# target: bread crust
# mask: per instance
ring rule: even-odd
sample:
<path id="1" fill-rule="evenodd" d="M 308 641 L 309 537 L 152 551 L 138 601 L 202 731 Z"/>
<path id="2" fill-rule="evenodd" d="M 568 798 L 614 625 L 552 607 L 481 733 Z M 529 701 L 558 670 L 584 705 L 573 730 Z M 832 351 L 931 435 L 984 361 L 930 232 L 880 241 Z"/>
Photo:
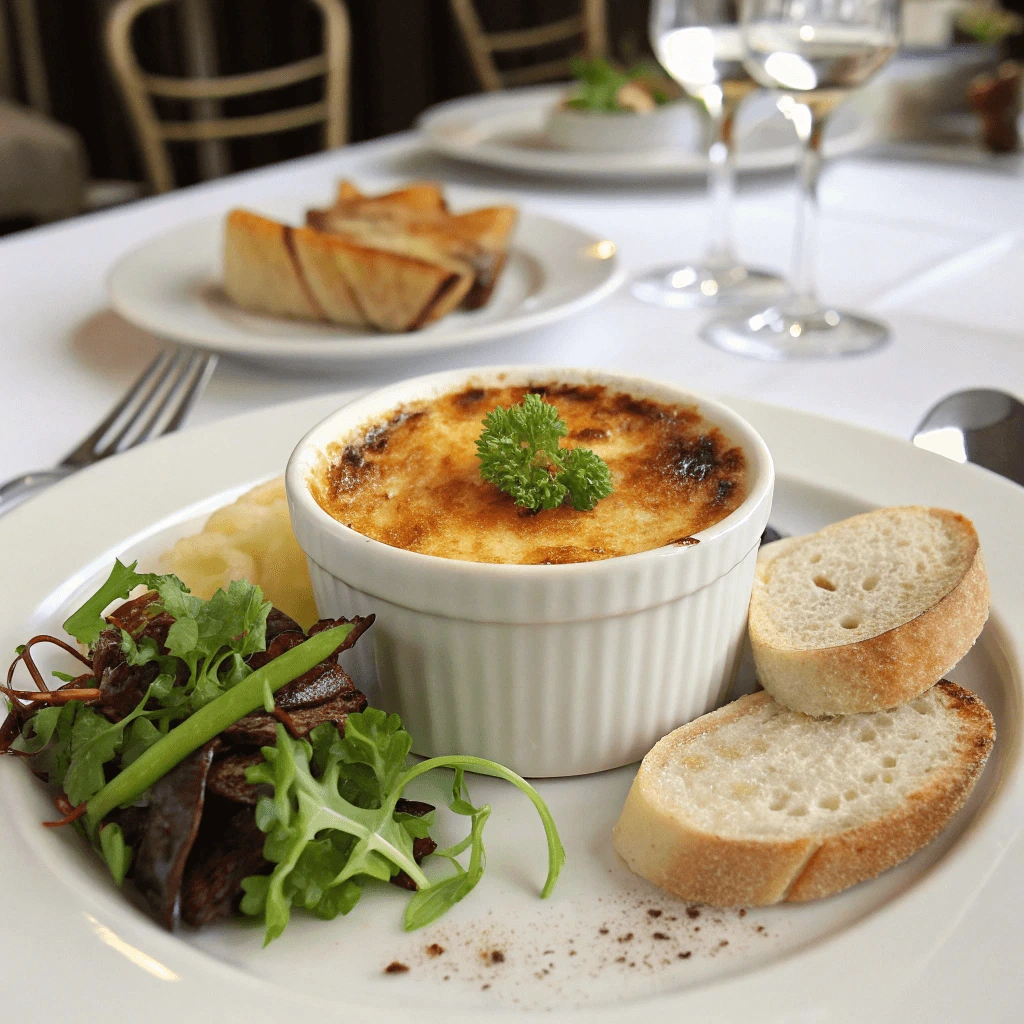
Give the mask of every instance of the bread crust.
<path id="1" fill-rule="evenodd" d="M 772 702 L 770 696 L 763 691 L 741 699 L 685 725 L 660 741 L 645 757 L 629 791 L 620 817 L 613 830 L 613 846 L 632 871 L 667 891 L 688 900 L 719 906 L 759 906 L 773 904 L 783 899 L 791 883 L 817 847 L 811 838 L 778 841 L 740 840 L 709 834 L 697 829 L 659 797 L 657 776 L 679 746 L 702 734 L 722 728 Z"/>
<path id="2" fill-rule="evenodd" d="M 994 724 L 990 712 L 976 695 L 947 680 L 936 685 L 945 695 L 947 706 L 961 718 L 961 727 L 955 743 L 955 756 L 959 770 L 954 774 L 946 772 L 912 794 L 894 814 L 843 833 L 825 838 L 793 882 L 786 896 L 787 902 L 803 902 L 829 896 L 897 865 L 933 840 L 965 802 L 982 771 L 995 740 Z"/>
<path id="3" fill-rule="evenodd" d="M 757 595 L 752 598 L 749 631 L 759 682 L 778 702 L 791 709 L 818 717 L 823 716 L 889 710 L 918 696 L 945 676 L 973 645 L 988 619 L 990 596 L 987 572 L 974 528 L 964 516 L 946 510 L 932 509 L 928 511 L 954 521 L 964 528 L 967 542 L 973 545 L 973 555 L 965 575 L 942 599 L 908 622 L 870 638 L 846 644 L 814 649 L 785 648 L 772 643 Z M 759 578 L 771 563 L 769 558 L 758 570 Z M 795 539 L 778 552 L 783 554 L 801 539 Z"/>
<path id="4" fill-rule="evenodd" d="M 663 765 L 672 758 L 679 761 L 679 748 L 696 736 L 723 727 L 772 701 L 766 692 L 749 695 L 668 735 L 644 758 L 614 830 L 614 848 L 633 871 L 685 900 L 723 907 L 769 905 L 782 901 L 801 902 L 830 896 L 898 864 L 931 841 L 962 806 L 981 773 L 995 739 L 994 723 L 987 707 L 973 694 L 946 680 L 938 686 L 947 709 L 961 720 L 949 767 L 912 794 L 894 812 L 845 832 L 788 839 L 738 839 L 706 833 L 687 822 L 682 808 L 671 806 L 659 796 L 657 777 Z"/>
<path id="5" fill-rule="evenodd" d="M 289 241 L 289 229 L 284 225 L 246 210 L 235 209 L 228 214 L 225 224 L 224 247 L 224 288 L 227 295 L 241 307 L 270 314 L 320 320 L 324 315 L 307 288 Z"/>
<path id="6" fill-rule="evenodd" d="M 475 309 L 487 301 L 505 261 L 509 238 L 518 216 L 514 207 L 491 207 L 451 216 L 438 182 L 417 182 L 381 196 L 364 196 L 351 182 L 341 181 L 335 205 L 324 210 L 308 210 L 306 227 L 296 229 L 247 211 L 233 210 L 225 221 L 224 290 L 240 306 L 253 311 L 376 328 L 386 332 L 412 331 L 438 320 L 461 305 Z"/>

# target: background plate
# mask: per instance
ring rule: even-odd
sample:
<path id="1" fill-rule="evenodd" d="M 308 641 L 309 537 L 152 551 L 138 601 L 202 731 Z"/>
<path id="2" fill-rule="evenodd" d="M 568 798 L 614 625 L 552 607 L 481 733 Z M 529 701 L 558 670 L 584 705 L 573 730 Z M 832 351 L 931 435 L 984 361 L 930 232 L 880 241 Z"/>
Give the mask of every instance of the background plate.
<path id="1" fill-rule="evenodd" d="M 805 531 L 877 504 L 917 502 L 952 506 L 974 517 L 990 564 L 994 614 L 980 642 L 952 677 L 982 694 L 996 718 L 1000 739 L 969 806 L 938 841 L 894 871 L 822 903 L 690 917 L 686 906 L 631 875 L 612 853 L 608 835 L 632 776 L 630 768 L 578 779 L 544 781 L 538 786 L 560 823 L 569 858 L 555 897 L 544 903 L 535 898 L 545 867 L 542 831 L 525 798 L 489 779 L 472 779 L 473 797 L 495 805 L 487 833 L 489 872 L 477 890 L 436 926 L 408 936 L 398 928 L 404 895 L 385 886 L 368 894 L 350 917 L 327 924 L 297 916 L 281 941 L 261 951 L 259 931 L 239 921 L 195 935 L 168 936 L 125 901 L 75 833 L 38 827 L 53 812 L 41 786 L 13 758 L 0 762 L 0 855 L 8 877 L 0 987 L 11 1019 L 51 1019 L 80 1024 L 131 1006 L 158 1024 L 187 1018 L 248 1021 L 312 1015 L 327 1021 L 624 1020 L 679 1019 L 683 1013 L 732 1022 L 812 1020 L 922 1022 L 969 1019 L 1012 1020 L 1024 991 L 1020 971 L 1020 808 L 1021 663 L 1024 490 L 974 467 L 957 465 L 898 440 L 811 416 L 737 400 L 730 403 L 763 432 L 779 472 L 774 522 L 785 531 Z M 78 474 L 0 520 L 0 548 L 6 553 L 6 584 L 0 590 L 0 650 L 56 624 L 118 554 L 148 560 L 251 482 L 280 472 L 296 439 L 344 399 L 329 396 L 242 416 L 160 440 Z M 385 976 L 382 968 L 395 958 L 411 966 L 407 975 Z M 431 942 L 445 947 L 440 957 L 426 953 Z"/>
<path id="2" fill-rule="evenodd" d="M 388 334 L 337 325 L 252 314 L 235 306 L 221 290 L 223 217 L 197 221 L 157 237 L 121 257 L 108 276 L 108 291 L 112 307 L 129 321 L 157 336 L 231 354 L 267 360 L 320 364 L 406 356 L 413 353 L 447 349 L 501 338 L 557 321 L 601 300 L 621 283 L 623 272 L 613 248 L 595 246 L 601 238 L 554 218 L 521 211 L 507 265 L 488 304 L 478 311 L 456 312 L 423 329 L 406 333 Z M 305 209 L 317 205 L 313 198 L 304 202 L 254 204 L 256 212 L 294 223 L 302 223 Z M 466 207 L 457 201 L 458 190 L 448 189 L 456 209 Z"/>
<path id="3" fill-rule="evenodd" d="M 565 95 L 566 84 L 485 93 L 442 103 L 424 112 L 416 122 L 427 146 L 446 156 L 491 167 L 541 175 L 597 180 L 650 181 L 706 175 L 709 166 L 706 154 L 700 148 L 701 128 L 695 107 L 689 133 L 678 148 L 662 148 L 619 153 L 590 153 L 557 148 L 544 135 L 549 112 Z M 764 171 L 792 166 L 800 153 L 791 124 L 777 111 L 770 93 L 757 93 L 743 106 L 738 121 L 736 167 L 738 171 Z M 826 158 L 840 156 L 869 145 L 877 136 L 869 113 L 853 102 L 834 115 L 824 145 Z"/>

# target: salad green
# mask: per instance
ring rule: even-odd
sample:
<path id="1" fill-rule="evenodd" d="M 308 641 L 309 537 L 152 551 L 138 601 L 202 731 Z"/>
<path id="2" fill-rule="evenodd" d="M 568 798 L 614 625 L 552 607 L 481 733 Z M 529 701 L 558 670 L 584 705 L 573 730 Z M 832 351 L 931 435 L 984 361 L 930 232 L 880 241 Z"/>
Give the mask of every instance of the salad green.
<path id="1" fill-rule="evenodd" d="M 238 580 L 206 601 L 192 595 L 176 577 L 141 573 L 117 560 L 106 582 L 64 624 L 69 633 L 90 648 L 93 676 L 58 675 L 73 688 L 45 695 L 79 698 L 44 706 L 25 718 L 26 704 L 11 705 L 18 727 L 11 749 L 31 759 L 32 769 L 63 790 L 57 805 L 70 811 L 59 824 L 72 823 L 87 836 L 119 886 L 132 871 L 135 852 L 119 815 L 147 811 L 152 788 L 189 756 L 260 707 L 279 718 L 273 744 L 261 747 L 262 761 L 247 769 L 247 782 L 271 789 L 255 805 L 255 825 L 265 836 L 261 852 L 268 872 L 242 879 L 241 912 L 264 920 L 265 945 L 283 933 L 295 906 L 327 920 L 353 910 L 367 885 L 402 875 L 413 893 L 405 909 L 404 928 L 419 928 L 438 918 L 477 886 L 485 868 L 483 829 L 492 808 L 471 804 L 464 774 L 469 770 L 510 781 L 532 801 L 543 823 L 548 846 L 548 872 L 541 896 L 552 892 L 565 857 L 552 815 L 534 788 L 509 769 L 480 757 L 446 756 L 409 764 L 412 739 L 397 716 L 372 708 L 315 726 L 305 738 L 290 733 L 294 721 L 275 705 L 274 692 L 316 668 L 327 665 L 357 627 L 356 623 L 322 624 L 308 637 L 292 632 L 293 642 L 250 668 L 249 657 L 265 650 L 270 607 L 259 588 Z M 434 816 L 413 814 L 402 793 L 419 776 L 441 768 L 454 769 L 451 810 L 470 819 L 469 835 L 435 855 L 453 865 L 448 876 L 432 879 L 419 862 L 435 846 L 428 836 Z M 135 672 L 141 698 L 113 713 L 104 698 L 101 649 L 115 656 L 122 676 Z M 154 593 L 147 603 L 103 617 L 110 603 L 127 597 L 141 584 Z M 162 631 L 137 627 L 141 607 L 144 623 L 162 622 Z M 26 647 L 17 652 L 39 679 Z M 560 436 L 547 417 L 543 437 Z M 5 688 L 11 698 L 23 702 L 27 694 Z M 468 851 L 468 867 L 457 859 Z"/>

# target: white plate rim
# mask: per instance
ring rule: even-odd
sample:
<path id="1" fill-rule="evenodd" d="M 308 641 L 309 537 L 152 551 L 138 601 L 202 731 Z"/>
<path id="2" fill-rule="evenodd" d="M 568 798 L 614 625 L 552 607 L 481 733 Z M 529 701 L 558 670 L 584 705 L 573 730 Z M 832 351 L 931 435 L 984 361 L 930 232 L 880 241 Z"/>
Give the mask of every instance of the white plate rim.
<path id="1" fill-rule="evenodd" d="M 592 286 L 579 288 L 574 295 L 546 308 L 445 330 L 432 329 L 402 333 L 381 333 L 355 337 L 311 338 L 260 336 L 227 325 L 213 313 L 209 313 L 210 328 L 197 329 L 154 311 L 148 302 L 138 296 L 131 284 L 133 263 L 148 252 L 180 238 L 186 246 L 191 235 L 209 233 L 224 220 L 222 215 L 198 219 L 147 239 L 120 257 L 107 273 L 105 289 L 110 305 L 119 315 L 141 329 L 160 337 L 231 355 L 297 363 L 334 363 L 394 359 L 425 352 L 447 350 L 502 339 L 557 322 L 597 303 L 613 293 L 626 278 L 626 269 L 618 252 L 593 259 L 593 266 L 603 271 Z M 582 251 L 606 240 L 561 218 L 521 209 L 512 248 L 537 257 L 537 252 L 521 241 L 523 235 L 553 228 L 574 235 L 573 248 Z M 210 263 L 210 253 L 198 251 L 194 260 L 198 270 Z M 550 274 L 558 275 L 560 265 L 541 260 Z M 261 209 L 260 202 L 247 203 L 247 207 Z"/>
<path id="2" fill-rule="evenodd" d="M 491 111 L 504 113 L 519 106 L 525 109 L 551 106 L 566 88 L 566 83 L 480 93 L 441 102 L 427 109 L 417 118 L 416 127 L 425 145 L 433 151 L 449 158 L 493 168 L 553 178 L 577 178 L 598 181 L 660 182 L 707 175 L 709 165 L 706 157 L 699 153 L 680 154 L 678 164 L 670 166 L 645 160 L 643 153 L 583 153 L 565 150 L 539 151 L 508 146 L 463 144 L 446 136 L 444 128 L 473 111 L 481 120 Z M 736 171 L 744 173 L 754 173 L 789 168 L 796 164 L 800 149 L 795 140 L 792 145 L 750 151 L 739 149 L 735 158 Z M 842 157 L 877 142 L 878 132 L 867 117 L 850 130 L 826 140 L 823 147 L 826 158 Z"/>
<path id="3" fill-rule="evenodd" d="M 905 971 L 904 958 L 910 954 L 968 977 L 1000 953 L 1014 965 L 1020 940 L 995 937 L 983 948 L 957 948 L 950 938 L 958 928 L 960 908 L 949 905 L 951 890 L 966 907 L 979 900 L 1001 859 L 1024 848 L 1017 811 L 1024 797 L 1019 735 L 1000 736 L 1008 766 L 987 806 L 967 828 L 956 851 L 890 904 L 837 935 L 766 968 L 642 1002 L 587 1011 L 536 1014 L 495 1012 L 494 1019 L 650 1022 L 651 1014 L 705 1013 L 715 1020 L 751 1022 L 802 1019 L 864 1020 L 867 1012 L 865 976 L 884 1000 L 875 1019 L 905 1022 L 958 1018 L 942 1015 L 950 1007 L 932 1002 L 921 970 Z M 8 553 L 9 579 L 25 583 L 0 591 L 0 631 L 17 636 L 20 609 L 37 606 L 43 596 L 59 603 L 85 571 L 176 510 L 276 472 L 283 442 L 356 395 L 318 397 L 245 414 L 168 437 L 77 474 L 0 520 L 0 548 Z M 1018 583 L 1024 563 L 1016 526 L 1024 521 L 1024 490 L 977 467 L 956 465 L 892 437 L 837 421 L 745 400 L 723 399 L 765 435 L 781 476 L 846 493 L 875 504 L 912 501 L 954 504 L 975 520 L 984 546 L 1001 553 L 990 561 L 993 603 L 1015 687 L 1011 696 L 1020 719 L 1024 650 L 1024 598 Z M 85 894 L 58 907 L 68 939 L 97 942 L 112 953 L 103 965 L 105 987 L 121 994 L 120 984 L 160 997 L 148 1016 L 155 1022 L 178 1020 L 194 1004 L 210 1015 L 210 981 L 218 985 L 218 1014 L 225 1020 L 294 1012 L 295 995 L 211 961 L 167 934 L 146 928 L 143 943 L 159 960 L 131 944 L 140 927 L 128 913 L 94 904 Z M 966 985 L 968 1004 L 975 1013 L 1010 1004 L 1024 993 L 1024 981 L 1017 971 L 1000 991 Z M 309 995 L 310 1004 L 355 1022 L 381 1020 L 379 1009 L 329 1003 Z M 8 871 L 26 854 L 16 829 L 0 831 L 0 853 Z M 61 1020 L 73 1021 L 59 988 L 31 994 L 41 1016 L 48 1000 Z M 104 517 L 83 521 L 76 512 L 119 490 L 124 500 Z M 45 949 L 53 935 L 33 935 L 31 916 L 14 931 L 22 948 Z M 885 997 L 898 991 L 914 998 L 913 1015 L 885 1016 Z M 202 452 L 193 474 L 168 479 L 164 465 Z M 1019 921 L 1024 895 L 1018 887 L 997 896 Z M 396 1006 L 394 1020 L 476 1019 L 480 1016 L 408 1014 Z M 60 965 L 66 992 L 74 991 L 76 965 Z M 835 452 L 859 452 L 858 460 L 844 464 Z M 25 770 L 4 758 L 0 773 Z M 837 967 L 856 962 L 856 971 Z"/>

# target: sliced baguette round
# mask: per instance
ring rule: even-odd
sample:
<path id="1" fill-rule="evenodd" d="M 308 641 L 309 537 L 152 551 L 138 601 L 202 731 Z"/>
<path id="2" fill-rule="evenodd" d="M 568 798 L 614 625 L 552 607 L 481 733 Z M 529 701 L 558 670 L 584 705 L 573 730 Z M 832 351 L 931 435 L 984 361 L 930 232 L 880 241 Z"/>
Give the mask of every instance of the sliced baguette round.
<path id="1" fill-rule="evenodd" d="M 969 519 L 949 510 L 911 506 L 881 509 L 836 523 L 813 535 L 767 544 L 759 556 L 750 606 L 749 631 L 758 680 L 784 706 L 815 717 L 890 709 L 910 700 L 937 682 L 968 652 L 982 630 L 989 612 L 989 585 L 976 531 Z"/>
<path id="2" fill-rule="evenodd" d="M 719 906 L 759 906 L 827 897 L 896 865 L 932 840 L 963 804 L 981 772 L 996 737 L 992 717 L 979 697 L 945 680 L 895 711 L 817 719 L 785 709 L 764 692 L 748 695 L 663 737 L 643 760 L 614 831 L 614 847 L 632 871 L 685 900 Z"/>

